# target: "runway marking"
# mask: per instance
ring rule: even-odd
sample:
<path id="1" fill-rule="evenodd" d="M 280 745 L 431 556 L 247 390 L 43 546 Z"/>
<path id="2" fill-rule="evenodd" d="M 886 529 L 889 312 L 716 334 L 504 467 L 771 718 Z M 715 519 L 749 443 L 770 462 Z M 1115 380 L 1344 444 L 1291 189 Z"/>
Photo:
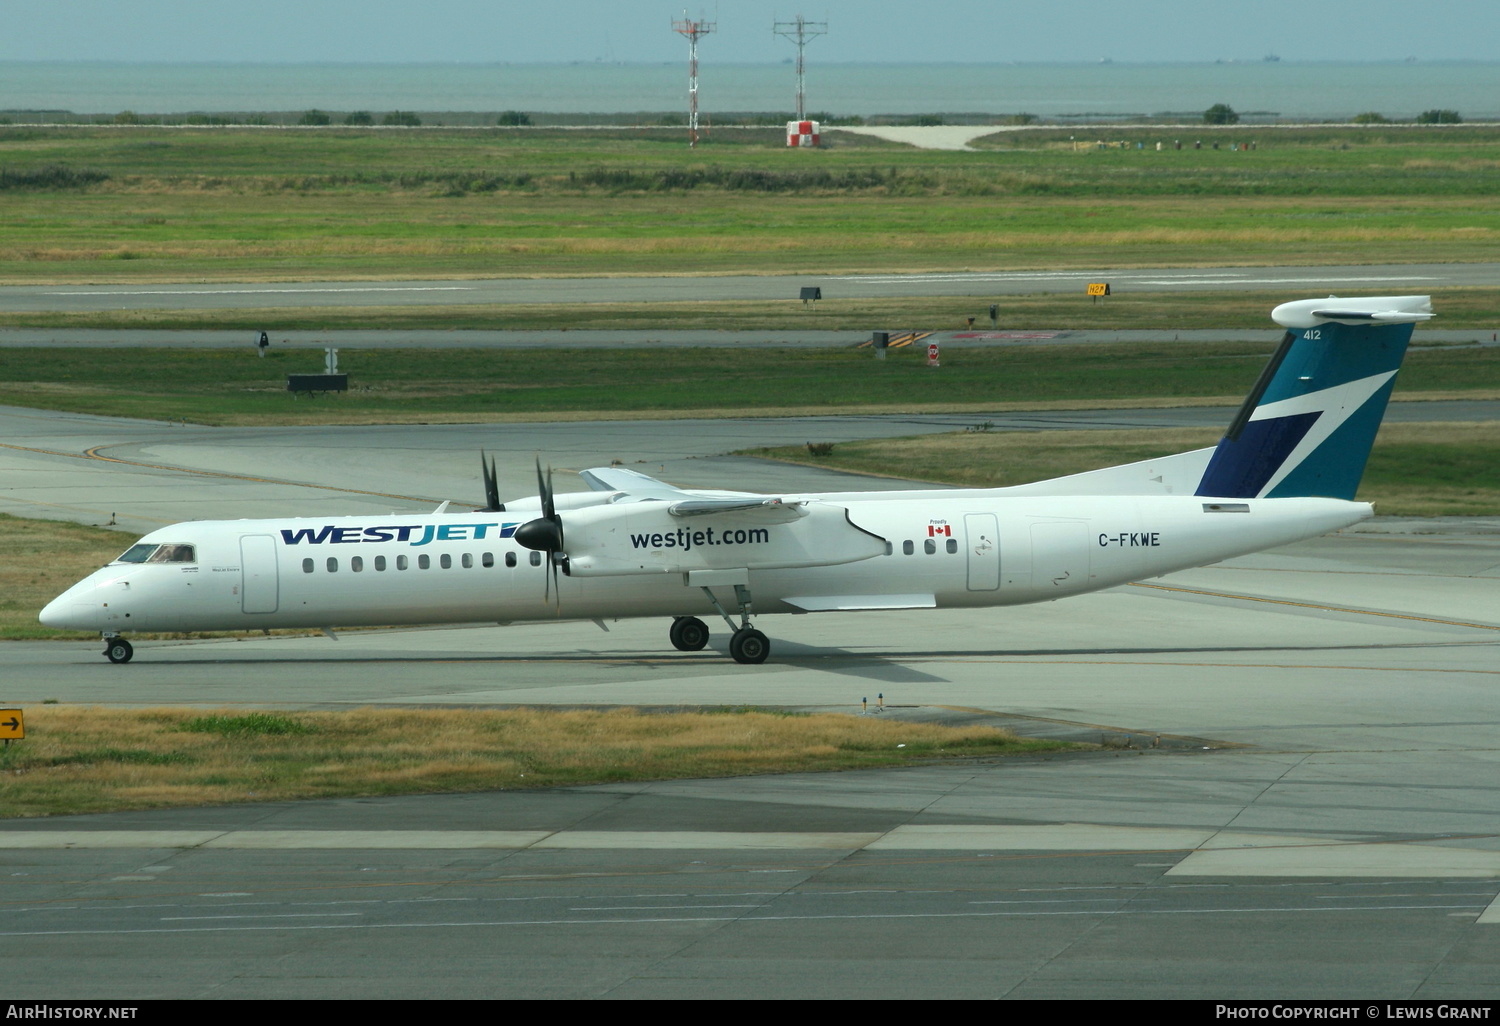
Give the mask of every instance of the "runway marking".
<path id="1" fill-rule="evenodd" d="M 1048 858 L 1182 855 L 1166 876 L 1192 876 L 1500 878 L 1500 851 L 1426 844 L 1427 839 L 1371 841 L 1310 836 L 1296 837 L 1228 831 L 1217 828 L 1128 827 L 1104 824 L 1064 823 L 1023 826 L 961 824 L 943 825 L 898 825 L 888 830 L 866 833 L 678 831 L 335 831 L 323 830 L 140 831 L 0 830 L 0 850 L 174 848 L 198 850 L 516 850 L 799 851 L 820 850 L 841 853 L 991 852 L 998 858 L 1026 858 L 1036 851 Z M 330 905 L 367 904 L 371 901 L 333 901 L 302 904 Z M 225 918 L 228 913 L 186 918 Z M 726 903 L 710 907 L 746 907 Z M 661 906 L 613 906 L 628 909 Z"/>
<path id="2" fill-rule="evenodd" d="M 1384 612 L 1357 608 L 1261 597 L 1181 587 L 1131 582 L 1131 587 L 1238 600 L 1354 614 L 1473 628 L 1484 630 L 1500 631 L 1500 626 L 1441 618 Z"/>
<path id="3" fill-rule="evenodd" d="M 1238 907 L 1175 909 L 1121 908 L 1088 910 L 1039 910 L 773 915 L 601 918 L 564 918 L 513 920 L 296 925 L 171 927 L 165 928 L 79 929 L 20 931 L 0 931 L 0 937 L 86 936 L 119 936 L 176 933 L 419 929 L 444 929 L 479 927 L 511 929 L 528 926 L 584 926 L 695 923 L 793 922 L 914 919 L 970 919 L 987 918 L 1185 915 L 1248 915 L 1339 912 L 1440 911 L 1459 909 L 1474 915 L 1477 904 L 1415 904 L 1411 905 L 1347 906 L 1335 905 L 1288 907 Z"/>
<path id="4" fill-rule="evenodd" d="M 1207 668 L 1243 668 L 1301 670 L 1345 670 L 1361 672 L 1391 672 L 1407 674 L 1427 673 L 1500 675 L 1500 670 L 1450 668 L 1373 666 L 1368 665 L 1228 662 L 1103 659 L 1021 659 L 998 655 L 984 658 L 961 657 L 947 658 L 939 656 L 901 660 L 903 664 L 944 663 L 973 663 L 1002 661 L 1008 664 L 1025 665 L 1081 665 L 1186 667 Z M 1143 735 L 1152 732 L 1140 731 Z"/>
<path id="5" fill-rule="evenodd" d="M 903 284 L 918 285 L 935 282 L 966 282 L 981 283 L 1015 281 L 1055 281 L 1062 283 L 1093 280 L 1107 276 L 1114 281 L 1142 285 L 1221 284 L 1254 284 L 1258 285 L 1414 282 L 1447 280 L 1444 276 L 1432 275 L 1398 276 L 1386 275 L 1325 277 L 1316 274 L 1315 268 L 1308 275 L 1288 277 L 1258 277 L 1245 272 L 1204 272 L 1165 277 L 1159 272 L 1124 273 L 1099 271 L 1089 272 L 1008 272 L 919 275 L 863 275 L 829 276 L 825 280 L 880 284 Z"/>
<path id="6" fill-rule="evenodd" d="M 328 913 L 279 913 L 203 916 L 191 916 L 161 917 L 160 922 L 215 920 L 309 918 L 346 917 L 360 917 L 366 913 L 338 913 L 330 912 Z"/>
<path id="7" fill-rule="evenodd" d="M 475 290 L 475 286 L 362 286 L 343 288 L 322 287 L 302 288 L 263 288 L 196 289 L 162 290 L 82 290 L 46 292 L 41 294 L 53 296 L 176 296 L 215 295 L 304 294 L 332 294 L 374 292 L 410 292 L 465 291 Z"/>
<path id="8" fill-rule="evenodd" d="M 626 906 L 582 906 L 570 908 L 569 912 L 605 911 L 676 910 L 674 909 L 691 910 L 745 908 L 758 908 L 763 907 L 764 903 L 750 904 L 683 905 L 679 906 L 670 905 Z"/>
<path id="9" fill-rule="evenodd" d="M 290 487 L 305 488 L 351 494 L 367 495 L 425 504 L 434 504 L 442 500 L 319 484 L 311 484 L 300 482 L 150 463 L 104 455 L 99 451 L 109 446 L 105 445 L 94 446 L 79 453 L 24 446 L 8 443 L 0 443 L 0 448 L 66 458 L 113 463 L 129 466 L 201 477 L 208 477 Z"/>

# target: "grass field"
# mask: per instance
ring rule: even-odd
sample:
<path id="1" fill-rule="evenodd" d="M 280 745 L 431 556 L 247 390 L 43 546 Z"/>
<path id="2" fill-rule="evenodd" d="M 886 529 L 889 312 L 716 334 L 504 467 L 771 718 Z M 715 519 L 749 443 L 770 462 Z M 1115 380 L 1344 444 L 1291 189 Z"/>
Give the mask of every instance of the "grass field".
<path id="1" fill-rule="evenodd" d="M 681 415 L 889 410 L 1002 409 L 1011 404 L 1087 405 L 1102 402 L 1214 400 L 1233 404 L 1247 392 L 1278 339 L 1269 331 L 1265 343 L 1056 345 L 949 349 L 938 370 L 927 368 L 924 353 L 901 349 L 878 362 L 869 350 L 730 348 L 340 350 L 340 367 L 350 375 L 351 392 L 317 399 L 295 399 L 284 390 L 286 373 L 321 371 L 321 352 L 274 347 L 264 359 L 249 344 L 242 350 L 132 350 L 128 360 L 117 351 L 76 348 L 0 348 L 0 403 L 71 411 L 218 424 L 452 422 L 585 414 Z M 1500 348 L 1446 345 L 1412 352 L 1401 374 L 1398 395 L 1479 397 L 1500 394 Z"/>
<path id="2" fill-rule="evenodd" d="M 795 715 L 748 710 L 648 714 L 633 710 L 458 710 L 368 709 L 345 712 L 253 713 L 183 709 L 104 709 L 81 706 L 44 705 L 26 710 L 27 739 L 0 749 L 0 770 L 7 782 L 0 796 L 0 819 L 236 803 L 465 791 L 531 789 L 583 784 L 886 767 L 979 756 L 991 757 L 1079 748 L 1073 744 L 1024 740 L 992 727 L 955 728 L 839 714 Z"/>
<path id="3" fill-rule="evenodd" d="M 420 306 L 198 310 L 129 310 L 77 313 L 0 311 L 0 327 L 58 329 L 122 329 L 271 331 L 273 339 L 309 343 L 321 332 L 356 329 L 403 330 L 545 330 L 558 332 L 557 345 L 567 347 L 567 330 L 698 330 L 728 333 L 731 340 L 774 341 L 774 332 L 848 331 L 851 339 L 868 339 L 870 330 L 944 330 L 964 327 L 971 316 L 980 328 L 988 327 L 988 297 L 949 296 L 849 300 L 830 298 L 805 306 L 799 300 L 629 303 L 424 305 Z M 1283 292 L 1117 292 L 1102 303 L 1081 295 L 1046 294 L 996 297 L 1004 330 L 1140 330 L 1257 329 L 1276 334 L 1268 312 L 1289 297 Z M 1430 289 L 1443 329 L 1472 329 L 1474 340 L 1489 339 L 1500 327 L 1500 289 L 1476 287 Z"/>
<path id="4" fill-rule="evenodd" d="M 1377 128 L 1198 132 L 1225 148 L 1154 151 L 1172 133 L 1110 127 L 1105 138 L 1147 148 L 1076 148 L 1061 131 L 1003 133 L 982 141 L 980 152 L 934 152 L 839 135 L 826 151 L 788 151 L 778 131 L 723 133 L 691 152 L 678 132 L 458 131 L 383 132 L 133 128 L 0 128 L 0 182 L 8 215 L 0 224 L 0 281 L 104 281 L 765 272 L 788 273 L 1261 263 L 1417 262 L 1492 259 L 1500 228 L 1495 171 L 1500 165 L 1500 128 Z M 1254 138 L 1254 151 L 1229 151 L 1228 143 Z"/>
<path id="5" fill-rule="evenodd" d="M 41 608 L 68 587 L 119 555 L 134 538 L 122 532 L 64 522 L 28 519 L 0 514 L 0 637 L 8 640 L 42 638 L 80 638 L 94 635 L 60 631 L 41 625 L 36 618 Z"/>

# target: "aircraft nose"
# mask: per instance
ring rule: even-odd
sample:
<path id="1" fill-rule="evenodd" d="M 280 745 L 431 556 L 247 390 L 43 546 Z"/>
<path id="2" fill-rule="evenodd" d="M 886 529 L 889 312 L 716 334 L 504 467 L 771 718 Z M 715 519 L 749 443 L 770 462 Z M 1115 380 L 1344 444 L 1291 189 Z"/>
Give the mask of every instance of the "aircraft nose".
<path id="1" fill-rule="evenodd" d="M 96 588 L 91 582 L 85 581 L 71 588 L 47 604 L 37 616 L 43 625 L 60 629 L 87 630 L 99 629 L 97 621 L 100 608 L 95 595 Z"/>
<path id="2" fill-rule="evenodd" d="M 71 627 L 69 614 L 75 606 L 68 592 L 48 603 L 39 613 L 39 621 L 46 626 L 63 629 Z"/>

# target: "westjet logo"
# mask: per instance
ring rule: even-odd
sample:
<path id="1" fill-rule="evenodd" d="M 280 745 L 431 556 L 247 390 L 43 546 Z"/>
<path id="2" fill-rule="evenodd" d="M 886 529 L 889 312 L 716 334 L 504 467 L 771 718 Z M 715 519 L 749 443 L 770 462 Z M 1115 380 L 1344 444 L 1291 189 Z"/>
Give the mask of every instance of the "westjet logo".
<path id="1" fill-rule="evenodd" d="M 490 523 L 469 523 L 356 527 L 336 527 L 328 524 L 318 529 L 306 528 L 293 530 L 283 529 L 279 532 L 285 545 L 370 543 L 395 541 L 421 547 L 435 541 L 481 540 L 488 538 L 511 538 L 520 523 Z M 499 532 L 489 533 L 489 528 L 499 528 Z"/>
<path id="2" fill-rule="evenodd" d="M 742 529 L 716 530 L 712 528 L 693 530 L 680 528 L 673 532 L 642 534 L 631 534 L 633 549 L 680 549 L 688 551 L 695 547 L 753 544 L 764 544 L 770 541 L 768 529 Z"/>

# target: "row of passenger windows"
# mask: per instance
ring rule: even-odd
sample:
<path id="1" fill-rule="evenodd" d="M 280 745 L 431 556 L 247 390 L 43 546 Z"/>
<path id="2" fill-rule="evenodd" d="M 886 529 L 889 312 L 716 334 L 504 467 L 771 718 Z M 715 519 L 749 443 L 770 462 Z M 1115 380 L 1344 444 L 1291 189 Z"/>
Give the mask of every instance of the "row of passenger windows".
<path id="1" fill-rule="evenodd" d="M 362 572 L 365 568 L 365 557 L 353 556 L 348 558 L 348 569 L 352 572 Z M 385 572 L 388 567 L 387 556 L 377 554 L 371 561 L 374 571 Z M 416 567 L 423 570 L 432 568 L 432 557 L 428 553 L 416 556 Z M 496 565 L 493 552 L 480 553 L 479 565 L 488 569 Z M 444 553 L 438 556 L 438 567 L 449 570 L 455 563 L 452 554 Z M 395 557 L 393 566 L 399 571 L 410 569 L 409 557 L 403 554 Z M 459 565 L 464 568 L 471 568 L 475 565 L 474 554 L 462 553 L 459 557 Z M 924 554 L 936 554 L 938 550 L 935 538 L 923 539 Z M 302 560 L 303 573 L 315 573 L 316 560 L 308 556 Z M 326 557 L 326 572 L 338 572 L 340 568 L 338 557 Z M 513 551 L 504 553 L 504 566 L 517 567 L 517 554 Z M 950 554 L 958 553 L 958 539 L 948 538 L 945 542 L 945 551 Z M 534 550 L 528 553 L 530 566 L 542 565 L 542 553 Z M 903 555 L 915 554 L 915 544 L 911 539 L 902 542 Z"/>
<path id="2" fill-rule="evenodd" d="M 938 551 L 935 537 L 923 540 L 923 549 L 925 554 L 934 554 Z M 945 544 L 945 551 L 950 554 L 956 554 L 958 550 L 958 541 L 954 538 L 947 538 Z M 913 540 L 907 540 L 902 542 L 902 550 L 904 555 L 912 555 L 915 551 L 915 546 Z"/>
<path id="3" fill-rule="evenodd" d="M 348 570 L 358 573 L 365 570 L 366 562 L 364 557 L 356 555 L 348 558 Z M 385 572 L 388 568 L 387 556 L 377 555 L 370 560 L 374 572 Z M 432 568 L 432 555 L 424 553 L 416 556 L 415 567 L 424 570 Z M 461 553 L 458 558 L 458 565 L 465 569 L 475 567 L 475 558 L 473 553 Z M 401 571 L 409 569 L 411 564 L 406 554 L 396 555 L 393 562 L 394 569 Z M 489 551 L 479 555 L 479 566 L 489 568 L 496 566 L 495 555 Z M 438 567 L 448 569 L 454 566 L 453 554 L 443 553 L 438 556 Z M 302 572 L 310 574 L 315 572 L 317 562 L 312 556 L 302 560 Z M 332 573 L 340 571 L 339 557 L 327 557 L 325 563 L 326 571 Z M 504 554 L 504 566 L 509 567 L 518 566 L 517 553 L 510 550 Z M 529 565 L 538 566 L 542 565 L 542 552 L 532 550 L 529 554 Z"/>

